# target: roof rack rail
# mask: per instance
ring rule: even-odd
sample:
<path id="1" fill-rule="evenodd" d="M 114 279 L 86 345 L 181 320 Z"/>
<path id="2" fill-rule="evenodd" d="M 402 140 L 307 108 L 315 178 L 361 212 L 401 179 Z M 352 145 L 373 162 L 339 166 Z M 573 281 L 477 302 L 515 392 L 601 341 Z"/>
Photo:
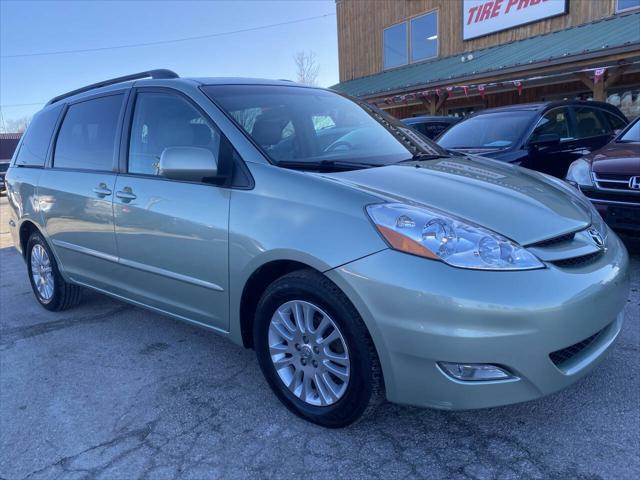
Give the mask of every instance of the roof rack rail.
<path id="1" fill-rule="evenodd" d="M 158 79 L 166 79 L 179 78 L 179 75 L 172 71 L 167 69 L 156 69 L 133 74 L 106 80 L 92 84 L 86 86 L 60 95 L 55 97 L 46 104 L 49 105 L 71 96 L 98 88 L 123 82 L 147 78 Z"/>

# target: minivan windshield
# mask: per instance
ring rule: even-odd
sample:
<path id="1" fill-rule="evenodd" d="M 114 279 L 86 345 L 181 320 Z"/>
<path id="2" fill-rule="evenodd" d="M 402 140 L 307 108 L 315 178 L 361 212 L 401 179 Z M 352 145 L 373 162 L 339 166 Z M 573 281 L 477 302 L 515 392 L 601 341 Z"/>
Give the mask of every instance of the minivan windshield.
<path id="1" fill-rule="evenodd" d="M 447 152 L 375 107 L 345 97 L 339 94 L 326 90 L 296 86 L 256 85 L 218 85 L 203 87 L 204 92 L 242 128 L 276 165 L 303 168 L 319 166 L 330 166 L 361 168 L 368 166 L 380 166 L 424 156 L 446 156 Z"/>
<path id="2" fill-rule="evenodd" d="M 448 149 L 484 148 L 489 149 L 501 149 L 508 148 L 518 141 L 523 135 L 528 126 L 534 121 L 535 115 L 534 111 L 519 110 L 479 114 L 454 125 L 446 131 L 437 139 L 437 143 L 441 146 Z"/>
<path id="3" fill-rule="evenodd" d="M 618 142 L 629 143 L 640 143 L 640 117 L 619 137 Z"/>

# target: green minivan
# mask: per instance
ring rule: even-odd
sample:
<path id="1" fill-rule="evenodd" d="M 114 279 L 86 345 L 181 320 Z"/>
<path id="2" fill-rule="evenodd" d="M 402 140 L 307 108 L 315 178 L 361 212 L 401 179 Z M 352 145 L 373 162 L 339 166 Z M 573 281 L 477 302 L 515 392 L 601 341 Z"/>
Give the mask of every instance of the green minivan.
<path id="1" fill-rule="evenodd" d="M 77 305 L 84 287 L 214 331 L 255 352 L 266 380 L 284 405 L 303 418 L 328 427 L 344 427 L 372 411 L 382 400 L 441 409 L 472 409 L 531 400 L 562 389 L 587 374 L 601 361 L 621 329 L 621 310 L 627 299 L 629 262 L 625 247 L 578 190 L 547 175 L 472 155 L 451 154 L 375 107 L 328 90 L 282 81 L 217 78 L 184 79 L 167 70 L 154 70 L 91 85 L 53 99 L 38 113 L 20 143 L 7 174 L 11 234 L 25 261 L 36 300 L 48 310 L 62 310 Z"/>

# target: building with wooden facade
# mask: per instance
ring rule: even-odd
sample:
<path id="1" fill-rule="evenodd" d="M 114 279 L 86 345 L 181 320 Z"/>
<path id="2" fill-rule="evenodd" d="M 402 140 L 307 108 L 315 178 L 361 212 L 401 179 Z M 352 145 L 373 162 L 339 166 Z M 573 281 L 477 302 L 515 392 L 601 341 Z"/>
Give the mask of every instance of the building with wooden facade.
<path id="1" fill-rule="evenodd" d="M 464 115 L 483 108 L 527 102 L 568 98 L 606 100 L 619 107 L 630 118 L 640 115 L 640 0 L 337 0 L 340 82 L 333 89 L 366 99 L 400 118 L 423 114 L 443 114 Z"/>

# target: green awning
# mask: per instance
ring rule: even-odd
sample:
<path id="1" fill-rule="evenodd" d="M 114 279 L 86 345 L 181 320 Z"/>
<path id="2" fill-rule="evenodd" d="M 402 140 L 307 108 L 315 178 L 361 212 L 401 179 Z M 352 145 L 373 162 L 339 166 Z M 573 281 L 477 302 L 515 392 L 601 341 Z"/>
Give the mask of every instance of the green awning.
<path id="1" fill-rule="evenodd" d="M 424 86 L 449 84 L 457 80 L 507 69 L 539 64 L 564 59 L 568 62 L 575 56 L 591 54 L 594 56 L 605 55 L 615 48 L 636 46 L 640 56 L 640 11 L 629 14 L 619 15 L 554 32 L 544 34 L 526 39 L 464 53 L 473 55 L 473 60 L 461 62 L 462 53 L 452 56 L 431 61 L 413 64 L 372 75 L 340 83 L 330 88 L 337 91 L 360 97 L 380 96 L 385 94 Z"/>

